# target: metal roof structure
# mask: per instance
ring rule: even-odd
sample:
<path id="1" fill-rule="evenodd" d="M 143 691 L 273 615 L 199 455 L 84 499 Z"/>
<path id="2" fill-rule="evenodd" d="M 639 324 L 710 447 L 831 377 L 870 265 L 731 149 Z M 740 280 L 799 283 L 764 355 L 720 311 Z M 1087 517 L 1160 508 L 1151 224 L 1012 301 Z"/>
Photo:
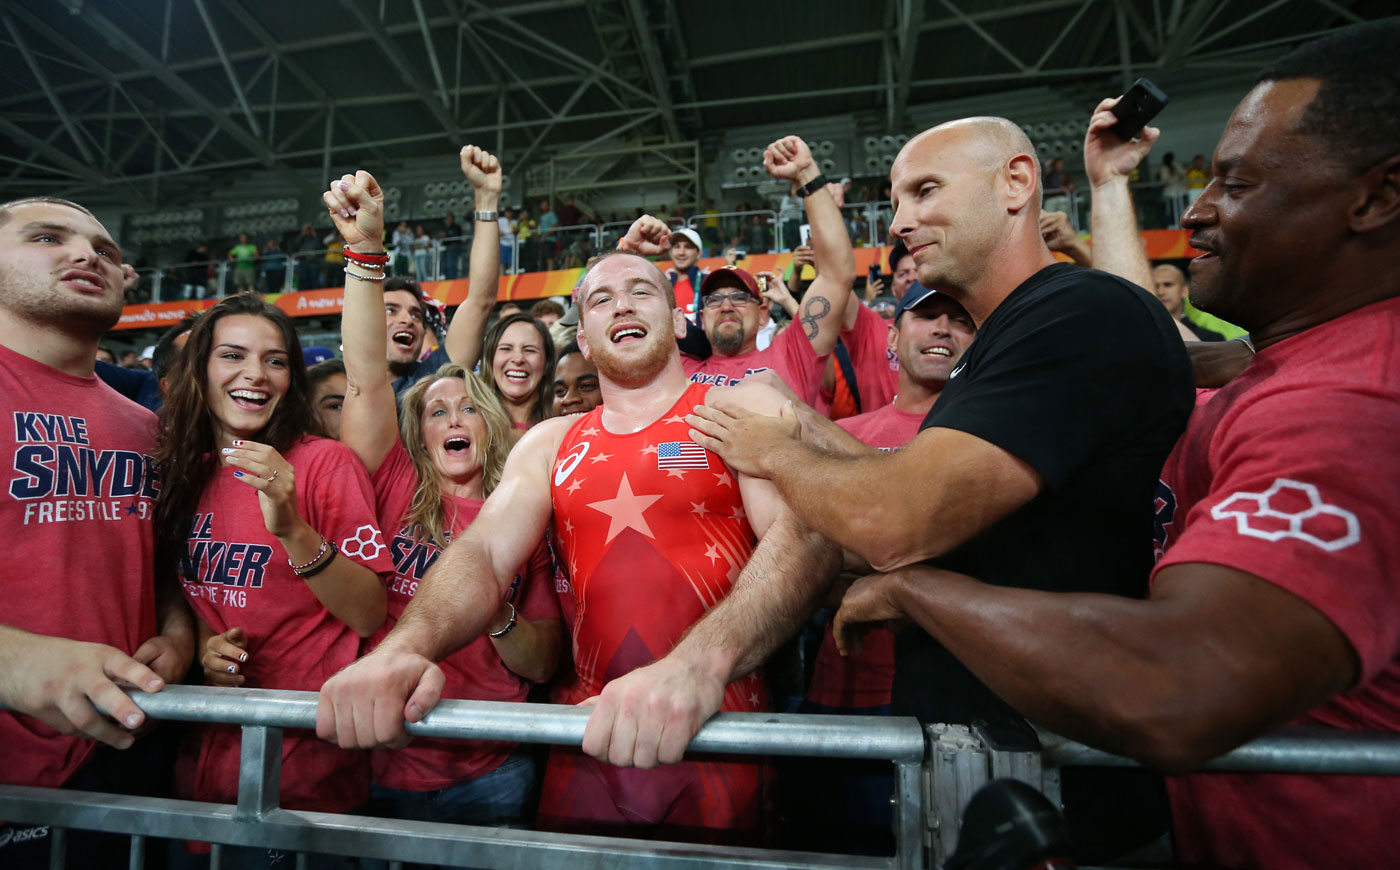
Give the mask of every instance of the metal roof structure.
<path id="1" fill-rule="evenodd" d="M 1391 0 L 856 0 L 796 3 L 642 0 L 0 0 L 0 42 L 12 58 L 0 71 L 0 199 L 43 193 L 149 209 L 199 204 L 211 189 L 248 184 L 252 195 L 311 196 L 329 174 L 355 159 L 393 168 L 473 141 L 503 154 L 509 165 L 523 167 L 611 148 L 622 156 L 576 186 L 585 191 L 591 179 L 656 177 L 652 145 L 678 150 L 671 173 L 694 178 L 722 146 L 723 131 L 746 126 L 846 115 L 858 135 L 906 131 L 920 104 L 1031 87 L 1120 86 L 1138 76 L 1240 77 L 1311 36 L 1391 12 Z"/>

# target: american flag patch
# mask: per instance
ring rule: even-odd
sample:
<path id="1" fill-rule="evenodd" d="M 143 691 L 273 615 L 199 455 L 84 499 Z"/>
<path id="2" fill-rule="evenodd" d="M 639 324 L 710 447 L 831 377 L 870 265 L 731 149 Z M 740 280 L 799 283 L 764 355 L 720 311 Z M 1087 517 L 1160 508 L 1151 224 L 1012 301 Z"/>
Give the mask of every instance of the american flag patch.
<path id="1" fill-rule="evenodd" d="M 657 447 L 658 469 L 705 469 L 710 468 L 708 457 L 704 448 L 699 445 L 689 441 L 660 443 Z"/>

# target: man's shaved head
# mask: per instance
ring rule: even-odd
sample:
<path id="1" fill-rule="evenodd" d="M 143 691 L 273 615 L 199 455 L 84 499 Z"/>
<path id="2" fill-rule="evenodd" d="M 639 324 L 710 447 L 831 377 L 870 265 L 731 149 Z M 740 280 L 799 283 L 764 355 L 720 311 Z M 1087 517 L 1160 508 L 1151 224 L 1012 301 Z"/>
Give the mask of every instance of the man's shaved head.
<path id="1" fill-rule="evenodd" d="M 950 121 L 927 130 L 910 140 L 901 151 L 901 155 L 918 141 L 927 137 L 937 138 L 950 144 L 957 142 L 966 148 L 966 154 L 988 169 L 994 169 L 1005 165 L 1013 158 L 1022 154 L 1030 156 L 1038 168 L 1039 160 L 1033 144 L 1020 127 L 1006 118 L 991 116 L 979 116 Z M 1039 184 L 1039 174 L 1037 170 L 1037 184 Z"/>

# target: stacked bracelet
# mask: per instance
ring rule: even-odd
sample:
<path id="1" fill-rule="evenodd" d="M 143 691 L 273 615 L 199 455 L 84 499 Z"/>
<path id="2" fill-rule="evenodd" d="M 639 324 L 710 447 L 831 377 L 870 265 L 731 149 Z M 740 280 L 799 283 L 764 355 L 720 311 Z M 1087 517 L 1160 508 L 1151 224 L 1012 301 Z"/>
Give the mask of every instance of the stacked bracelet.
<path id="1" fill-rule="evenodd" d="M 296 564 L 289 558 L 288 563 L 295 574 L 303 579 L 308 579 L 320 573 L 333 561 L 338 552 L 334 544 L 330 542 L 322 536 L 321 544 L 315 557 L 301 565 Z"/>
<path id="2" fill-rule="evenodd" d="M 388 255 L 383 253 L 377 254 L 356 252 L 348 248 L 343 248 L 342 253 L 346 260 L 365 268 L 382 270 L 388 264 L 390 259 Z"/>
<path id="3" fill-rule="evenodd" d="M 385 276 L 382 272 L 376 275 L 363 275 L 351 272 L 348 266 L 344 270 L 345 274 L 351 277 L 362 281 L 381 282 L 385 280 Z M 355 264 L 357 267 L 361 264 Z"/>

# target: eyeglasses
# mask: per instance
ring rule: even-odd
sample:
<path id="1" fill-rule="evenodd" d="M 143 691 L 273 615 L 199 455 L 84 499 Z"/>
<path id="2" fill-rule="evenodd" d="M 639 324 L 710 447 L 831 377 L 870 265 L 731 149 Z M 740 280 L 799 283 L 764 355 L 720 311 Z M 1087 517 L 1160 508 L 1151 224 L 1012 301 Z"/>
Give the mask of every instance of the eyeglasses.
<path id="1" fill-rule="evenodd" d="M 712 292 L 704 297 L 703 304 L 705 308 L 717 309 L 723 305 L 724 300 L 728 299 L 736 308 L 745 307 L 757 301 L 753 295 L 747 290 L 735 290 L 728 293 L 720 292 Z"/>

